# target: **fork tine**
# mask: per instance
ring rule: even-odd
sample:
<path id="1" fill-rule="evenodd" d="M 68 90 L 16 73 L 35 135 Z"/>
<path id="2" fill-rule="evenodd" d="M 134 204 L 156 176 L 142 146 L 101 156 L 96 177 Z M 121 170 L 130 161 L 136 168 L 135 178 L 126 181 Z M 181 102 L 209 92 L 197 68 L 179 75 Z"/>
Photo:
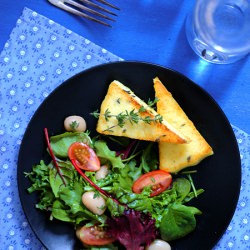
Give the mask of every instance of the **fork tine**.
<path id="1" fill-rule="evenodd" d="M 103 18 L 108 20 L 115 21 L 115 20 L 101 13 L 96 10 L 90 8 L 79 3 L 74 0 L 48 0 L 50 3 L 62 9 L 71 13 L 85 18 L 106 26 L 111 27 L 111 25 L 105 22 L 94 17 L 96 15 Z M 108 10 L 89 0 L 79 0 L 77 1 L 82 1 L 83 3 L 93 7 L 102 11 L 116 16 L 117 15 Z M 97 1 L 119 10 L 120 9 L 111 4 L 104 0 L 95 0 Z M 92 14 L 93 14 L 93 16 L 86 13 L 84 12 L 88 12 Z"/>
<path id="2" fill-rule="evenodd" d="M 106 26 L 111 27 L 111 25 L 107 23 L 93 17 L 86 14 L 71 7 L 69 7 L 69 6 L 62 3 L 61 4 L 57 6 L 73 14 L 83 17 L 87 19 L 98 23 Z"/>
<path id="3" fill-rule="evenodd" d="M 115 9 L 120 10 L 119 8 L 112 4 L 104 0 L 96 0 L 96 1 L 104 4 Z"/>
<path id="4" fill-rule="evenodd" d="M 115 20 L 101 13 L 87 7 L 74 1 L 75 0 L 65 0 L 64 2 L 76 7 L 83 10 L 98 16 L 103 18 L 106 19 L 113 21 Z"/>
<path id="5" fill-rule="evenodd" d="M 88 0 L 79 0 L 82 2 L 88 5 L 100 10 L 115 16 L 116 16 L 118 15 L 114 13 L 107 9 L 102 7 L 99 5 L 95 4 L 95 3 Z"/>

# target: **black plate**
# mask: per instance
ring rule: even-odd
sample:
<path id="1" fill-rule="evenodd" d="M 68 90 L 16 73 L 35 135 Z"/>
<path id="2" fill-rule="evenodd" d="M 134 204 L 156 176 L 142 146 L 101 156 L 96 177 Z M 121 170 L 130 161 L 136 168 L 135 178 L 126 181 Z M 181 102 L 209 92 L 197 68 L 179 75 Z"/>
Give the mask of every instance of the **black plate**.
<path id="1" fill-rule="evenodd" d="M 215 154 L 201 162 L 197 167 L 198 171 L 194 178 L 195 184 L 198 188 L 205 188 L 205 193 L 192 203 L 204 213 L 197 218 L 197 229 L 186 237 L 171 243 L 173 249 L 211 249 L 222 236 L 232 217 L 236 207 L 240 190 L 241 174 L 241 165 L 237 143 L 229 122 L 220 108 L 216 103 L 204 90 L 184 76 L 172 70 L 155 65 L 137 62 L 116 62 L 95 67 L 87 70 L 71 78 L 57 88 L 42 104 L 35 113 L 26 130 L 20 149 L 18 163 L 18 184 L 20 197 L 23 209 L 33 230 L 42 243 L 49 249 L 59 250 L 80 249 L 75 237 L 74 230 L 68 225 L 57 221 L 50 222 L 47 214 L 36 209 L 37 194 L 28 195 L 26 191 L 30 184 L 29 180 L 22 174 L 31 170 L 32 165 L 37 163 L 42 159 L 46 158 L 45 143 L 43 130 L 46 126 L 50 133 L 56 134 L 63 131 L 63 121 L 66 116 L 74 114 L 83 116 L 87 121 L 89 131 L 95 131 L 96 119 L 89 114 L 98 109 L 106 93 L 109 83 L 115 79 L 120 81 L 129 87 L 140 97 L 147 101 L 150 97 L 153 101 L 154 95 L 152 80 L 157 75 L 168 89 L 213 148 Z"/>

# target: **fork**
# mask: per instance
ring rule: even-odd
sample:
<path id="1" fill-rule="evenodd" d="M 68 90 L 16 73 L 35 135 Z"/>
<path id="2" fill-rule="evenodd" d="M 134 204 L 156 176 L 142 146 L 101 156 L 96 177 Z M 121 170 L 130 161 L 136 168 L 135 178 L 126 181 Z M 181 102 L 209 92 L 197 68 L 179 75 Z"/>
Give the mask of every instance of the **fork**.
<path id="1" fill-rule="evenodd" d="M 79 3 L 75 0 L 48 0 L 50 3 L 60 8 L 69 12 L 88 19 L 104 25 L 107 26 L 111 27 L 111 25 L 101 20 L 96 18 L 95 16 L 101 17 L 101 18 L 113 21 L 116 21 L 112 18 L 106 15 L 106 13 L 110 14 L 114 16 L 118 16 L 117 15 L 106 8 L 103 7 L 99 4 L 97 4 L 89 0 L 82 0 L 78 1 L 83 3 L 81 4 Z M 117 10 L 119 10 L 119 8 L 105 0 L 95 0 L 98 2 L 102 4 Z M 105 14 L 101 12 L 106 12 Z M 86 14 L 89 13 L 93 15 Z"/>

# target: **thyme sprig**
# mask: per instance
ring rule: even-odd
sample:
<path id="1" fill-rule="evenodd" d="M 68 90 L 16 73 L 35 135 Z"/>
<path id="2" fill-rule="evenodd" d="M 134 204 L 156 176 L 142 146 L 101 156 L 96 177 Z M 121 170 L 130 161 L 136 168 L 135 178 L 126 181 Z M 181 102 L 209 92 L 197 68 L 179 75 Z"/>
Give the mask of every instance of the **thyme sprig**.
<path id="1" fill-rule="evenodd" d="M 143 106 L 138 110 L 140 111 L 135 111 L 135 109 L 134 109 L 130 111 L 126 110 L 117 114 L 110 114 L 112 113 L 108 110 L 110 109 L 106 109 L 103 115 L 106 121 L 108 122 L 110 118 L 116 118 L 117 122 L 117 124 L 107 128 L 105 131 L 113 132 L 112 131 L 112 129 L 117 126 L 118 126 L 121 128 L 123 128 L 127 120 L 128 121 L 129 121 L 131 125 L 136 124 L 140 121 L 142 121 L 148 124 L 149 124 L 152 122 L 157 122 L 162 123 L 163 119 L 163 117 L 162 116 L 158 114 L 154 117 L 146 116 L 147 117 L 143 117 L 139 114 L 145 111 L 145 109 Z M 93 115 L 95 118 L 99 118 L 100 115 L 102 115 L 98 110 L 95 111 L 90 114 Z"/>
<path id="2" fill-rule="evenodd" d="M 153 108 L 154 108 L 155 104 L 159 101 L 159 98 L 155 97 L 155 98 L 152 102 L 150 98 L 147 103 L 148 105 L 149 106 Z"/>
<path id="3" fill-rule="evenodd" d="M 76 130 L 79 126 L 79 122 L 75 121 L 72 121 L 70 124 L 70 129 L 71 127 L 72 131 L 76 131 Z"/>

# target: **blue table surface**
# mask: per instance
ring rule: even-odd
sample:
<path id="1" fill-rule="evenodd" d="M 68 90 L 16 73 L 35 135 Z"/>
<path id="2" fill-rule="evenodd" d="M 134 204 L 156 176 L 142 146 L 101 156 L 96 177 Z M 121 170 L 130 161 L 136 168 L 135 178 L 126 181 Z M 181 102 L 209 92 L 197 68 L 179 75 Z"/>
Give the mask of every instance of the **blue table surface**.
<path id="1" fill-rule="evenodd" d="M 173 1 L 159 0 L 129 0 L 125 1 L 117 0 L 108 0 L 120 7 L 120 11 L 116 11 L 118 15 L 115 22 L 112 22 L 112 28 L 106 27 L 89 21 L 70 14 L 53 6 L 46 0 L 20 0 L 16 1 L 4 0 L 0 0 L 0 52 L 4 47 L 5 43 L 8 39 L 10 34 L 23 10 L 26 7 L 58 23 L 124 59 L 131 61 L 143 61 L 161 65 L 175 70 L 185 75 L 206 90 L 215 100 L 221 107 L 231 124 L 250 134 L 250 104 L 249 100 L 250 86 L 250 56 L 233 64 L 225 65 L 210 64 L 200 59 L 191 49 L 186 39 L 184 25 L 187 14 L 192 10 L 192 6 L 195 0 L 189 1 L 177 0 Z M 243 186 L 242 190 L 245 192 L 239 206 L 240 211 L 239 216 L 245 213 L 243 223 L 242 236 L 245 229 L 248 225 L 249 212 L 246 214 L 243 207 L 248 200 L 249 186 L 247 182 L 243 182 Z M 247 139 L 242 139 L 242 132 L 240 139 L 245 162 L 243 168 L 245 174 L 244 178 L 249 179 L 248 175 L 249 166 L 248 162 L 249 158 L 249 144 Z M 4 181 L 6 187 L 5 194 L 10 184 L 8 173 L 12 170 L 7 168 L 9 164 L 4 164 L 2 170 L 6 173 Z M 248 245 L 248 240 L 249 228 L 243 241 Z M 13 196 L 7 196 L 7 201 Z M 235 240 L 229 241 L 228 246 Z M 0 99 L 5 97 L 0 95 Z M 247 148 L 243 147 L 245 144 Z M 9 216 L 13 214 L 6 214 Z"/>
<path id="2" fill-rule="evenodd" d="M 196 56 L 189 46 L 186 40 L 184 26 L 186 16 L 191 10 L 194 1 L 187 1 L 179 0 L 171 1 L 159 0 L 155 1 L 151 0 L 141 0 L 137 1 L 131 0 L 124 1 L 118 0 L 109 0 L 113 3 L 120 7 L 120 11 L 115 11 L 118 15 L 115 22 L 112 22 L 112 28 L 103 26 L 72 15 L 51 5 L 47 0 L 27 0 L 17 1 L 1 0 L 0 5 L 0 49 L 1 51 L 24 7 L 27 7 L 47 17 L 81 35 L 104 48 L 126 60 L 132 60 L 156 63 L 181 72 L 206 90 L 216 101 L 219 104 L 231 123 L 250 134 L 250 104 L 249 100 L 250 86 L 250 57 L 229 65 L 217 65 L 208 63 L 203 61 Z"/>

